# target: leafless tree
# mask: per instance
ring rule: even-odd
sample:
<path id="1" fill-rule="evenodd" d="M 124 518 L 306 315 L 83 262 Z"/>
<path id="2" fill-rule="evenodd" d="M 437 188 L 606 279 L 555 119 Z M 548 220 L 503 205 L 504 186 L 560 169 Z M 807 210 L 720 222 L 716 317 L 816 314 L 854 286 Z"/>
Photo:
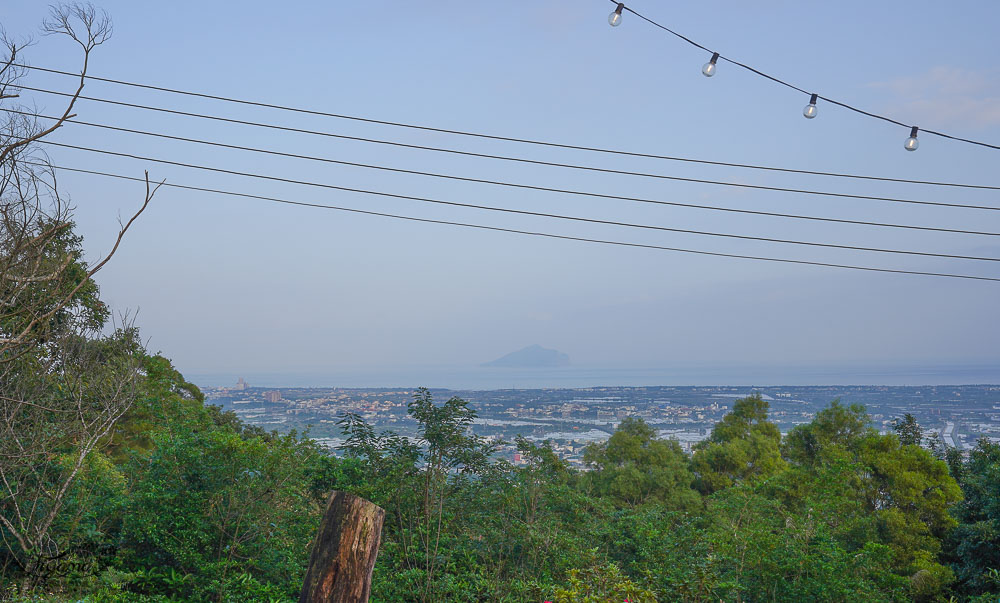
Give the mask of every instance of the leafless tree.
<path id="1" fill-rule="evenodd" d="M 112 28 L 110 19 L 90 5 L 72 5 L 52 7 L 50 17 L 43 23 L 43 33 L 66 35 L 81 47 L 83 65 L 76 89 L 59 118 L 46 125 L 41 124 L 29 107 L 19 106 L 7 107 L 0 125 L 0 280 L 0 326 L 0 364 L 17 357 L 18 348 L 31 347 L 45 332 L 51 319 L 71 302 L 92 276 L 106 264 L 117 250 L 126 231 L 145 209 L 155 193 L 148 181 L 143 205 L 122 227 L 110 253 L 87 269 L 85 279 L 69 268 L 78 258 L 60 251 L 60 241 L 71 228 L 71 207 L 59 193 L 55 172 L 36 143 L 55 132 L 74 116 L 73 111 L 86 82 L 86 75 L 92 51 L 110 37 Z M 19 98 L 17 83 L 27 74 L 20 55 L 23 47 L 4 35 L 2 42 L 5 52 L 0 69 L 0 102 L 10 102 Z M 43 289 L 47 295 L 30 295 Z"/>
<path id="2" fill-rule="evenodd" d="M 90 264 L 83 260 L 79 237 L 72 232 L 72 208 L 59 190 L 56 172 L 38 144 L 70 119 L 85 84 L 91 53 L 111 36 L 112 26 L 108 16 L 86 3 L 55 6 L 41 28 L 45 35 L 65 35 L 82 50 L 82 68 L 75 90 L 58 118 L 42 123 L 33 109 L 21 103 L 18 84 L 29 72 L 24 66 L 23 47 L 0 31 L 0 110 L 0 276 L 0 541 L 6 549 L 5 562 L 14 564 L 25 588 L 32 588 L 54 572 L 68 551 L 64 517 L 71 495 L 93 452 L 105 443 L 116 423 L 131 407 L 141 380 L 142 349 L 130 320 L 124 319 L 110 336 L 107 332 L 108 310 L 100 303 L 92 277 L 115 255 L 126 232 L 147 207 L 156 192 L 146 173 L 145 195 L 139 210 L 123 223 L 109 253 Z"/>

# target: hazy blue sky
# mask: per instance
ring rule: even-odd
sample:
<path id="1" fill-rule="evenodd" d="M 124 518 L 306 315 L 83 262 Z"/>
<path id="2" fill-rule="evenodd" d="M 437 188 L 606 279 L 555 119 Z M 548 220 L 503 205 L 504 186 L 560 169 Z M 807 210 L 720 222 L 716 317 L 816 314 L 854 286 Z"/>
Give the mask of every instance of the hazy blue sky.
<path id="1" fill-rule="evenodd" d="M 766 263 L 540 239 L 163 189 L 99 279 L 105 299 L 117 308 L 137 310 L 144 335 L 185 373 L 247 375 L 478 364 L 534 342 L 566 352 L 577 365 L 650 367 L 1000 364 L 1000 284 Z M 603 0 L 380 2 L 190 2 L 106 1 L 101 4 L 114 18 L 116 35 L 93 55 L 91 74 L 380 119 L 670 155 L 895 177 L 1000 184 L 1000 152 L 924 135 L 915 154 L 902 150 L 909 131 L 820 103 L 817 120 L 800 115 L 807 98 L 724 63 L 710 80 L 699 73 L 708 56 L 628 14 L 618 29 L 606 24 L 613 4 Z M 814 91 L 921 126 L 993 142 L 1000 142 L 1000 3 L 907 1 L 666 3 L 644 0 L 631 6 L 715 49 Z M 1000 257 L 1000 239 L 826 224 L 538 193 L 271 157 L 68 126 L 54 140 L 266 174 L 419 196 L 668 226 L 845 244 Z M 625 195 L 834 217 L 1000 231 L 1000 213 L 793 195 L 512 164 L 228 125 L 83 102 L 77 113 L 85 120 L 300 153 L 478 177 Z M 527 218 L 245 179 L 53 148 L 53 162 L 190 184 L 413 215 L 697 249 L 1000 277 L 996 263 L 859 253 Z M 537 148 L 280 112 L 93 83 L 86 94 L 347 134 L 690 177 L 1000 206 L 996 192 L 806 177 Z M 108 249 L 118 223 L 141 199 L 140 185 L 65 173 L 60 184 L 71 194 L 91 258 Z M 77 70 L 80 57 L 66 40 L 37 36 L 47 2 L 4 0 L 1 21 L 9 35 L 38 38 L 27 58 L 36 65 Z M 37 73 L 27 85 L 71 90 L 71 80 Z M 43 111 L 62 107 L 55 96 L 27 95 Z"/>

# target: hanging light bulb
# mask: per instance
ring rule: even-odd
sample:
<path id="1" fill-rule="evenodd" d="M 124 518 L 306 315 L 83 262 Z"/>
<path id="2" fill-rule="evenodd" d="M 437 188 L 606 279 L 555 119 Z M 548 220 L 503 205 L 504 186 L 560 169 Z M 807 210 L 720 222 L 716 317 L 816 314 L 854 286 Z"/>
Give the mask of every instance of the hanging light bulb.
<path id="1" fill-rule="evenodd" d="M 609 24 L 613 27 L 617 27 L 621 23 L 622 19 L 622 12 L 624 8 L 624 3 L 618 3 L 616 9 L 609 16 L 608 20 Z"/>
<path id="2" fill-rule="evenodd" d="M 803 113 L 804 117 L 808 119 L 812 119 L 817 116 L 818 112 L 816 105 L 818 94 L 812 94 L 810 98 L 809 104 L 803 109 Z"/>
<path id="3" fill-rule="evenodd" d="M 716 63 L 720 55 L 716 51 L 712 56 L 709 62 L 704 65 L 702 69 L 702 73 L 707 77 L 711 77 L 715 74 L 716 68 Z"/>
<path id="4" fill-rule="evenodd" d="M 904 144 L 904 148 L 908 151 L 915 151 L 919 146 L 919 142 L 917 137 L 918 131 L 918 127 L 914 126 L 911 129 L 910 137 L 906 140 Z"/>

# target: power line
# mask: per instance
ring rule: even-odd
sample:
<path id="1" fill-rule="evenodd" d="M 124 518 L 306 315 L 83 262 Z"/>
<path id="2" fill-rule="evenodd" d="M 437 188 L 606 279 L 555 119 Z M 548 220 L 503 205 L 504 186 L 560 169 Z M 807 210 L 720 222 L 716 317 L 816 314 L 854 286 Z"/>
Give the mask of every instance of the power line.
<path id="1" fill-rule="evenodd" d="M 37 142 L 54 146 L 146 161 L 244 177 L 386 197 L 458 207 L 514 214 L 641 229 L 766 242 L 873 252 L 944 258 L 996 262 L 1000 262 L 1000 258 L 961 255 L 867 247 L 783 239 L 726 233 L 722 233 L 588 218 L 489 206 L 383 192 L 294 179 L 263 175 L 143 156 L 127 153 L 54 142 L 42 139 Z"/>
<path id="2" fill-rule="evenodd" d="M 460 176 L 355 162 L 259 148 L 177 136 L 72 119 L 66 119 L 67 123 L 217 147 L 320 162 L 401 173 L 533 190 L 614 200 L 621 200 L 651 204 L 775 217 L 869 226 L 963 234 L 991 236 L 1000 236 L 997 232 L 979 231 L 915 225 L 909 225 L 792 214 L 659 200 L 540 186 Z M 0 110 L 22 115 L 31 115 L 47 119 L 58 119 L 51 116 L 41 115 L 9 109 Z"/>
<path id="3" fill-rule="evenodd" d="M 443 128 L 320 111 L 196 92 L 89 75 L 84 77 L 91 80 L 194 97 L 318 116 L 425 131 L 555 148 L 567 149 L 643 158 L 788 173 L 900 183 L 991 190 L 1000 190 L 1000 186 L 895 178 L 788 168 L 664 155 L 538 140 Z M 76 73 L 27 65 L 18 65 L 23 68 L 73 77 L 81 77 Z M 121 105 L 153 110 L 161 109 L 125 103 L 115 102 Z M 22 89 L 57 94 L 47 90 L 18 85 Z M 114 102 L 102 99 L 81 96 L 82 99 L 100 102 Z"/>
<path id="4" fill-rule="evenodd" d="M 192 117 L 278 130 L 416 149 L 442 152 L 459 155 L 501 160 L 529 164 L 631 176 L 635 176 L 712 185 L 822 196 L 957 208 L 1000 211 L 1000 207 L 907 199 L 905 198 L 862 195 L 741 183 L 684 177 L 563 163 L 499 155 L 480 153 L 360 137 L 282 126 L 277 125 L 141 105 L 119 101 L 83 96 L 79 96 L 80 99 Z M 72 96 L 71 94 L 28 87 L 21 87 L 30 90 L 64 96 Z"/>
<path id="5" fill-rule="evenodd" d="M 619 241 L 588 238 L 533 231 L 529 231 L 470 223 L 425 218 L 292 200 L 223 190 L 164 182 L 161 186 L 252 199 L 291 205 L 332 210 L 418 222 L 446 225 L 517 234 L 591 243 L 685 253 L 710 256 L 795 264 L 827 267 L 876 272 L 1000 282 L 1000 278 L 981 276 L 881 268 L 760 256 L 714 252 Z M 117 174 L 48 164 L 36 164 L 63 170 L 144 183 L 146 179 Z"/>
<path id="6" fill-rule="evenodd" d="M 629 7 L 614 0 L 610 1 L 617 5 L 616 11 L 619 15 L 622 9 L 626 10 L 639 18 L 701 50 L 712 53 L 712 63 L 720 59 L 747 70 L 766 79 L 806 95 L 821 99 L 825 101 L 860 114 L 906 128 L 912 128 L 913 126 L 888 117 L 864 110 L 844 102 L 811 92 L 734 59 L 724 56 L 681 34 L 649 18 Z M 920 132 L 988 148 L 1000 150 L 1000 146 L 951 135 L 941 132 L 923 128 L 919 128 Z M 916 129 L 910 136 L 916 137 Z"/>

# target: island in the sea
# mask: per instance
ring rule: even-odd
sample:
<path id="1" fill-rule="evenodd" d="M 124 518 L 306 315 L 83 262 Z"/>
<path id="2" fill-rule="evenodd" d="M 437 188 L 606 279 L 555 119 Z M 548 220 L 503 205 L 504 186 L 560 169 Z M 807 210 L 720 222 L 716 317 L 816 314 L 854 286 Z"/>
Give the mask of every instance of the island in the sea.
<path id="1" fill-rule="evenodd" d="M 568 355 L 553 349 L 544 348 L 539 345 L 534 344 L 517 351 L 507 354 L 495 360 L 483 364 L 484 367 L 517 368 L 545 368 L 560 367 L 569 365 L 569 359 Z"/>

